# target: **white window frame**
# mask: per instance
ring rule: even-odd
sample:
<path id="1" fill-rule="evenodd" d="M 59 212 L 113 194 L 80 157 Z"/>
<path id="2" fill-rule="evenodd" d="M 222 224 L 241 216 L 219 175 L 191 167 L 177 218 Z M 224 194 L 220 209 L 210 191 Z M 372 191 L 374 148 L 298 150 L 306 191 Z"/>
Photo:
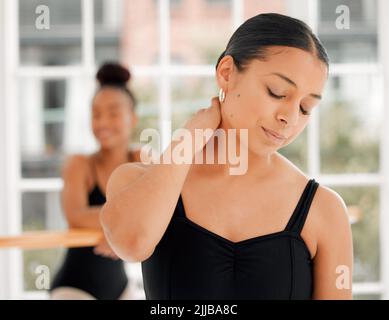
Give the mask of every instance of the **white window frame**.
<path id="1" fill-rule="evenodd" d="M 36 67 L 24 67 L 19 64 L 18 33 L 18 0 L 1 0 L 0 5 L 0 87 L 0 209 L 0 232 L 4 234 L 21 233 L 21 193 L 26 192 L 59 192 L 63 186 L 60 178 L 31 179 L 21 177 L 20 166 L 20 151 L 18 127 L 18 104 L 17 81 L 26 77 L 34 77 L 38 79 L 46 79 L 69 78 L 75 76 L 90 80 L 95 74 L 93 0 L 82 0 L 82 60 L 80 66 Z M 382 125 L 380 153 L 380 172 L 372 174 L 340 174 L 334 175 L 320 174 L 319 125 L 318 114 L 314 113 L 308 128 L 308 174 L 314 177 L 323 184 L 331 187 L 344 186 L 378 186 L 380 190 L 380 249 L 381 273 L 379 282 L 354 283 L 354 294 L 380 294 L 383 299 L 389 299 L 389 233 L 386 229 L 389 224 L 389 151 L 389 126 Z M 153 66 L 131 66 L 136 77 L 157 76 L 160 81 L 159 94 L 159 126 L 162 137 L 162 148 L 166 147 L 170 141 L 171 97 L 171 78 L 175 76 L 214 76 L 214 66 L 172 65 L 170 58 L 170 27 L 169 0 L 159 0 L 159 36 L 160 64 Z M 378 0 L 379 59 L 378 63 L 370 64 L 361 63 L 355 64 L 331 64 L 331 75 L 370 74 L 378 75 L 384 78 L 383 124 L 389 123 L 389 39 L 384 34 L 389 28 L 389 23 L 383 13 L 389 12 L 389 2 L 385 0 Z M 21 249 L 0 250 L 0 298 L 9 299 L 32 297 L 22 290 L 22 260 Z M 235 28 L 243 22 L 243 0 L 232 0 L 232 23 Z M 308 0 L 308 24 L 317 31 L 318 17 L 318 0 Z M 136 277 L 140 277 L 139 269 L 136 270 Z M 44 297 L 39 292 L 36 297 Z"/>

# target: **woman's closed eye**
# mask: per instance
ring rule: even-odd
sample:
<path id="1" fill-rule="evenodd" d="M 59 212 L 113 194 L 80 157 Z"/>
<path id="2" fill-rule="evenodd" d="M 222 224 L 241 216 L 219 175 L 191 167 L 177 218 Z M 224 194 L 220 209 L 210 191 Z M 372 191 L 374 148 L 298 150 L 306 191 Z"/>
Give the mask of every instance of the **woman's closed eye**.
<path id="1" fill-rule="evenodd" d="M 273 92 L 272 91 L 269 87 L 268 89 L 267 87 L 268 93 L 271 97 L 279 100 L 284 98 L 287 96 L 283 95 L 278 95 Z M 310 115 L 310 112 L 306 110 L 300 105 L 300 110 L 303 115 Z"/>

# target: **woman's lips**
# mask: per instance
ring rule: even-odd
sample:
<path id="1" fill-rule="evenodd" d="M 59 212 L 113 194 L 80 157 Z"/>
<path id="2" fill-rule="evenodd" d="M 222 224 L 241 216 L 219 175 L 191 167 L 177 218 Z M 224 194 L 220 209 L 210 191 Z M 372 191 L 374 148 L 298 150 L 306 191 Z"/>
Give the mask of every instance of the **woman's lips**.
<path id="1" fill-rule="evenodd" d="M 286 141 L 286 137 L 272 130 L 262 127 L 261 127 L 267 136 L 271 139 L 279 143 L 284 141 L 285 139 Z"/>
<path id="2" fill-rule="evenodd" d="M 110 138 L 113 134 L 111 130 L 101 130 L 97 132 L 96 136 L 101 139 L 105 139 Z"/>

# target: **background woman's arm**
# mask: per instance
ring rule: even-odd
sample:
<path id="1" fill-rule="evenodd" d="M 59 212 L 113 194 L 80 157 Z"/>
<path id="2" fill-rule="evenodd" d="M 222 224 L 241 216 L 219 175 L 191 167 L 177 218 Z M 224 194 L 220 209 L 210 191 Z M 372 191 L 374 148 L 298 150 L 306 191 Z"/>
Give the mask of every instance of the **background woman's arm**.
<path id="1" fill-rule="evenodd" d="M 92 207 L 88 205 L 88 188 L 87 173 L 89 170 L 87 157 L 80 155 L 76 155 L 70 157 L 66 162 L 63 168 L 62 174 L 64 183 L 64 185 L 61 196 L 62 198 L 62 205 L 69 227 L 76 228 L 87 228 L 100 229 L 101 227 L 99 217 L 101 206 L 94 206 Z"/>

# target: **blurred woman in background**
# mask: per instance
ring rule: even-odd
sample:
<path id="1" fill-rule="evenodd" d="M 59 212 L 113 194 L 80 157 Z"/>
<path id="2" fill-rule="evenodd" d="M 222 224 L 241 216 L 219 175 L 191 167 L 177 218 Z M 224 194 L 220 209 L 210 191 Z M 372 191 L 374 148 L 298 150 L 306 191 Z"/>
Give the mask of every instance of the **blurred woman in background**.
<path id="1" fill-rule="evenodd" d="M 96 76 L 100 85 L 93 99 L 91 123 L 94 135 L 100 147 L 96 153 L 89 155 L 76 155 L 70 156 L 63 168 L 64 187 L 62 193 L 62 203 L 69 228 L 84 228 L 101 229 L 99 217 L 100 209 L 106 200 L 105 195 L 107 181 L 113 170 L 123 163 L 140 161 L 140 149 L 129 148 L 131 132 L 138 122 L 135 112 L 136 99 L 127 86 L 131 76 L 130 71 L 117 63 L 106 63 L 98 71 Z M 51 289 L 51 299 L 124 299 L 129 298 L 129 283 L 123 261 L 117 257 L 103 237 L 100 243 L 95 247 L 72 248 L 68 250 L 63 263 L 55 277 Z"/>

